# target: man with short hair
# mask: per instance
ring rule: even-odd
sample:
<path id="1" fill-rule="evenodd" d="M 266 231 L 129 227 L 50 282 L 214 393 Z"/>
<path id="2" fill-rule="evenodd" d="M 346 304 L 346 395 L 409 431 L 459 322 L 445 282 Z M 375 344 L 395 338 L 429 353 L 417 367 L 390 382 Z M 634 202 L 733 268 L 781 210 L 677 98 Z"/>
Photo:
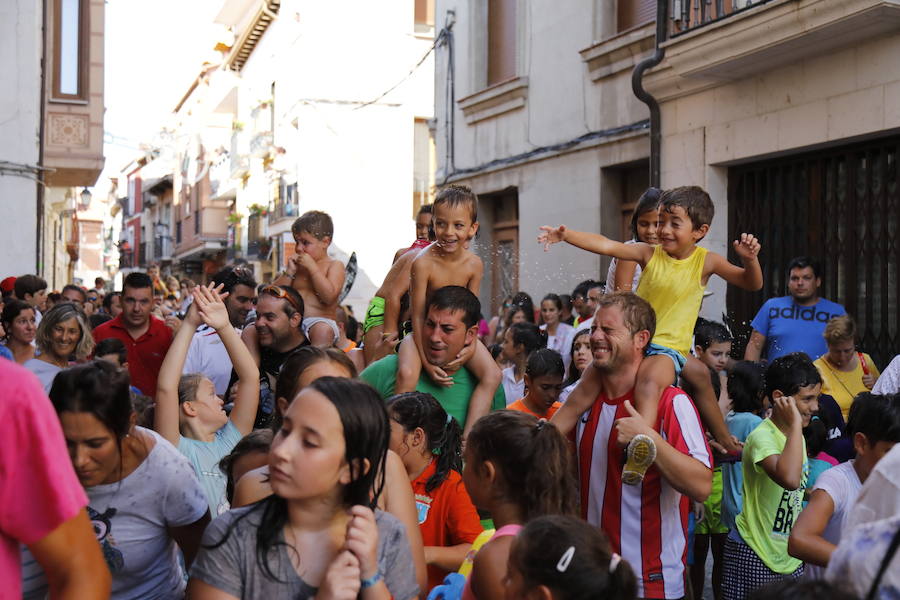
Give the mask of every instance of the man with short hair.
<path id="1" fill-rule="evenodd" d="M 298 292 L 290 286 L 266 285 L 259 290 L 255 322 L 245 327 L 242 338 L 258 361 L 260 373 L 260 398 L 254 429 L 268 427 L 273 416 L 276 404 L 274 385 L 283 364 L 293 352 L 309 343 L 302 331 L 302 323 L 304 316 L 304 301 Z M 232 395 L 231 389 L 239 378 L 233 369 L 225 401 Z"/>
<path id="2" fill-rule="evenodd" d="M 424 346 L 423 350 L 428 362 L 445 370 L 453 380 L 453 386 L 445 387 L 435 384 L 423 369 L 415 389 L 430 394 L 435 397 L 445 410 L 459 422 L 467 433 L 475 422 L 490 410 L 505 409 L 506 401 L 503 386 L 498 386 L 491 405 L 487 410 L 469 410 L 470 399 L 477 382 L 472 375 L 464 366 L 451 371 L 447 365 L 453 362 L 463 348 L 478 341 L 477 335 L 479 316 L 481 311 L 480 300 L 471 292 L 462 286 L 446 286 L 435 291 L 427 305 L 422 338 Z M 360 374 L 360 378 L 372 385 L 384 400 L 394 394 L 398 358 L 395 353 L 371 364 Z"/>
<path id="3" fill-rule="evenodd" d="M 596 307 L 596 301 L 602 295 L 604 287 L 604 283 L 591 280 L 585 280 L 578 284 L 573 291 L 571 296 L 572 304 L 576 317 L 573 325 L 576 329 L 580 329 L 586 324 L 590 326 Z"/>
<path id="4" fill-rule="evenodd" d="M 14 287 L 14 293 L 16 298 L 24 301 L 30 305 L 35 309 L 35 325 L 39 324 L 42 318 L 42 312 L 46 310 L 47 298 L 47 285 L 46 281 L 35 275 L 27 274 L 19 277 L 15 280 Z"/>
<path id="5" fill-rule="evenodd" d="M 213 382 L 217 394 L 222 396 L 226 393 L 232 372 L 232 362 L 216 330 L 202 323 L 193 336 L 183 368 L 183 374 L 201 373 Z M 256 282 L 251 271 L 245 268 L 229 266 L 216 273 L 212 280 L 214 286 L 222 286 L 221 292 L 229 294 L 224 301 L 231 324 L 239 335 L 252 308 L 256 297 Z"/>
<path id="6" fill-rule="evenodd" d="M 80 287 L 73 284 L 68 284 L 63 287 L 61 294 L 62 298 L 61 302 L 71 302 L 83 310 L 87 299 L 87 293 Z"/>
<path id="7" fill-rule="evenodd" d="M 788 296 L 772 298 L 765 302 L 751 323 L 753 330 L 745 351 L 744 359 L 750 361 L 759 361 L 762 356 L 770 362 L 779 357 L 794 352 L 804 352 L 813 360 L 827 353 L 827 346 L 823 337 L 825 325 L 829 319 L 847 313 L 842 305 L 817 296 L 821 283 L 821 272 L 818 262 L 808 256 L 793 258 L 788 267 Z"/>
<path id="8" fill-rule="evenodd" d="M 152 281 L 146 273 L 133 272 L 125 277 L 121 298 L 122 311 L 118 316 L 94 329 L 93 334 L 96 343 L 108 338 L 119 338 L 126 346 L 128 358 L 128 368 L 131 378 L 131 384 L 140 390 L 143 395 L 155 397 L 158 374 L 173 337 L 171 329 L 161 320 L 152 315 L 153 302 Z"/>
<path id="9" fill-rule="evenodd" d="M 582 516 L 590 523 L 601 528 L 609 538 L 612 548 L 631 564 L 638 580 L 638 598 L 674 599 L 685 597 L 685 561 L 688 537 L 687 526 L 690 500 L 702 502 L 711 492 L 711 458 L 697 410 L 685 392 L 673 386 L 666 389 L 660 398 L 656 422 L 652 429 L 632 406 L 637 373 L 656 327 L 655 314 L 649 303 L 631 292 L 618 292 L 601 297 L 592 327 L 591 342 L 595 368 L 599 371 L 602 391 L 590 409 L 579 416 L 567 402 L 551 419 L 563 432 L 575 431 L 581 494 Z M 624 449 L 634 438 L 647 451 L 643 457 L 652 463 L 639 485 L 623 486 Z"/>

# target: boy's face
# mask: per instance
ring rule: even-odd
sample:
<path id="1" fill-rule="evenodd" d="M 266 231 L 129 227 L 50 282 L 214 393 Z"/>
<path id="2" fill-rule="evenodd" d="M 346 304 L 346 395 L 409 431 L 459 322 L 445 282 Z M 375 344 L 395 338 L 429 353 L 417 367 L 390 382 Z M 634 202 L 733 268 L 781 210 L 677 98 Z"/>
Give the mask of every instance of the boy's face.
<path id="1" fill-rule="evenodd" d="M 695 244 L 706 235 L 709 226 L 704 224 L 695 229 L 692 221 L 683 207 L 679 206 L 668 206 L 660 211 L 660 221 L 657 235 L 663 250 L 669 253 L 687 248 Z"/>
<path id="2" fill-rule="evenodd" d="M 703 363 L 717 371 L 721 371 L 725 368 L 731 348 L 732 342 L 727 341 L 723 342 L 713 343 L 704 351 L 699 345 L 695 347 L 695 351 L 698 357 Z"/>
<path id="3" fill-rule="evenodd" d="M 472 239 L 476 234 L 478 227 L 477 223 L 472 222 L 471 212 L 465 205 L 451 206 L 442 203 L 434 209 L 434 228 L 436 236 L 436 243 L 445 253 L 452 254 L 465 249 L 465 243 Z"/>
<path id="4" fill-rule="evenodd" d="M 800 387 L 798 391 L 793 395 L 797 408 L 802 420 L 802 427 L 808 426 L 811 420 L 812 416 L 818 412 L 818 400 L 821 390 L 822 385 L 818 383 L 813 385 Z"/>
<path id="5" fill-rule="evenodd" d="M 315 260 L 319 260 L 323 258 L 327 255 L 327 250 L 331 242 L 331 238 L 327 236 L 320 240 L 313 235 L 307 232 L 301 232 L 292 234 L 296 243 L 296 252 L 309 254 Z"/>
<path id="6" fill-rule="evenodd" d="M 557 374 L 548 374 L 543 376 L 533 377 L 526 375 L 526 385 L 532 397 L 537 405 L 542 407 L 548 409 L 558 400 L 563 387 L 563 377 Z"/>
<path id="7" fill-rule="evenodd" d="M 419 213 L 416 219 L 416 238 L 419 240 L 429 240 L 429 232 L 432 222 L 432 213 Z"/>

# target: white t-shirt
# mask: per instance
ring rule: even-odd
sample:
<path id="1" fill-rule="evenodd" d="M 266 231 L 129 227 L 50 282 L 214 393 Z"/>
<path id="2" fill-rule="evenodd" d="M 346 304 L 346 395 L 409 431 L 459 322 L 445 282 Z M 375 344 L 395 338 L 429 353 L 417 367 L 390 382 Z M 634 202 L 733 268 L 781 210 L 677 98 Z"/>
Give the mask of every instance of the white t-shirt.
<path id="1" fill-rule="evenodd" d="M 862 486 L 856 471 L 853 467 L 854 460 L 850 460 L 827 470 L 820 475 L 813 486 L 812 491 L 820 489 L 826 492 L 832 500 L 834 505 L 834 510 L 823 533 L 823 538 L 835 545 L 839 544 L 841 537 L 841 529 L 845 519 L 850 512 L 854 504 Z M 825 569 L 816 565 L 807 564 L 804 574 L 807 578 L 816 579 L 824 578 Z"/>
<path id="2" fill-rule="evenodd" d="M 88 512 L 112 577 L 112 598 L 117 600 L 132 599 L 179 599 L 183 597 L 185 586 L 184 574 L 179 562 L 177 545 L 168 533 L 167 528 L 184 526 L 196 522 L 208 509 L 207 498 L 188 460 L 156 432 L 138 427 L 138 431 L 155 438 L 155 444 L 144 460 L 130 475 L 118 482 L 86 488 L 89 499 Z"/>
<path id="3" fill-rule="evenodd" d="M 547 344 L 547 348 L 557 351 L 562 357 L 566 373 L 568 371 L 570 360 L 571 362 L 571 346 L 576 330 L 571 326 L 564 323 L 558 323 L 555 335 L 548 335 Z M 547 324 L 539 326 L 542 331 L 547 331 Z"/>
<path id="4" fill-rule="evenodd" d="M 614 257 L 611 261 L 608 270 L 606 281 L 606 289 L 607 293 L 614 291 L 615 281 L 615 274 L 618 263 L 618 259 Z M 636 291 L 642 271 L 642 268 L 640 264 L 636 264 L 632 282 L 631 291 Z M 638 243 L 634 240 L 629 240 L 623 243 L 632 244 Z"/>
<path id="5" fill-rule="evenodd" d="M 900 355 L 897 355 L 884 370 L 879 377 L 875 385 L 871 390 L 873 394 L 881 395 L 892 394 L 900 392 Z"/>
<path id="6" fill-rule="evenodd" d="M 215 387 L 216 394 L 222 396 L 226 393 L 232 370 L 232 363 L 227 351 L 218 333 L 212 328 L 204 324 L 199 327 L 193 336 L 183 368 L 183 374 L 200 373 L 211 380 Z M 236 330 L 239 335 L 241 330 Z"/>
<path id="7" fill-rule="evenodd" d="M 892 517 L 900 513 L 900 479 L 898 475 L 900 471 L 900 444 L 896 444 L 874 467 L 859 492 L 856 503 L 852 511 L 845 520 L 842 530 L 842 538 L 855 528 L 865 523 Z"/>
<path id="8" fill-rule="evenodd" d="M 515 376 L 514 367 L 512 366 L 502 370 L 502 384 L 504 391 L 507 405 L 511 404 L 524 397 L 525 393 L 524 375 L 521 380 L 516 381 Z"/>

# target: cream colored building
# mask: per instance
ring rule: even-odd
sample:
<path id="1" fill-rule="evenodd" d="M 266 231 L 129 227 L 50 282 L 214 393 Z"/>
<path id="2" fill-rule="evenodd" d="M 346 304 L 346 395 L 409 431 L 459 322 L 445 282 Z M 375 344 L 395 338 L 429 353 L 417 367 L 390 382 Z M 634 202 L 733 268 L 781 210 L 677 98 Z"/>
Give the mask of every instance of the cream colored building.
<path id="1" fill-rule="evenodd" d="M 619 239 L 623 236 L 623 217 L 648 184 L 648 110 L 631 93 L 631 72 L 635 64 L 652 52 L 654 29 L 646 14 L 625 14 L 624 2 L 597 1 L 548 3 L 502 0 L 481 4 L 462 0 L 438 0 L 435 20 L 444 33 L 436 54 L 436 138 L 438 183 L 465 183 L 480 195 L 479 219 L 481 227 L 475 247 L 486 263 L 481 297 L 485 316 L 495 314 L 504 297 L 523 289 L 538 301 L 548 292 L 570 293 L 577 283 L 588 278 L 604 280 L 608 261 L 574 248 L 560 246 L 547 253 L 536 243 L 539 225 L 563 223 L 580 230 L 599 231 Z"/>
<path id="2" fill-rule="evenodd" d="M 665 60 L 646 77 L 646 87 L 661 105 L 662 186 L 692 184 L 706 187 L 716 203 L 717 216 L 707 244 L 724 253 L 730 240 L 746 230 L 761 237 L 765 290 L 757 295 L 729 289 L 726 295 L 720 281 L 710 285 L 719 297 L 727 295 L 730 314 L 739 333 L 748 334 L 748 322 L 766 298 L 785 294 L 786 264 L 795 255 L 819 257 L 823 266 L 823 296 L 843 304 L 860 325 L 860 345 L 882 368 L 900 349 L 900 170 L 900 3 L 890 0 L 773 0 L 764 3 L 740 2 L 737 9 L 726 2 L 724 14 L 702 14 L 698 0 L 682 0 L 669 17 L 669 40 L 664 44 Z"/>

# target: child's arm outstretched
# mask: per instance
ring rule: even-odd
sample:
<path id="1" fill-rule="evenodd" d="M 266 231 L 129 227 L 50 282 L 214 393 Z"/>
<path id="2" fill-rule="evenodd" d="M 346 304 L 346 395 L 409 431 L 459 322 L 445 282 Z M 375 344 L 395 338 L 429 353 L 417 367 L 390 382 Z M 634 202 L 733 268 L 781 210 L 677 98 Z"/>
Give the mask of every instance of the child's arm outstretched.
<path id="1" fill-rule="evenodd" d="M 789 429 L 785 446 L 780 454 L 774 454 L 764 458 L 758 462 L 770 479 L 786 490 L 792 491 L 798 489 L 802 482 L 803 460 L 804 462 L 803 449 L 802 418 L 799 413 L 794 398 L 790 396 L 781 396 L 774 399 L 773 414 L 772 418 L 787 424 Z"/>
<path id="2" fill-rule="evenodd" d="M 253 357 L 230 322 L 226 307 L 217 291 L 201 287 L 195 293 L 194 304 L 198 305 L 199 314 L 204 323 L 215 329 L 225 347 L 238 378 L 238 385 L 230 420 L 242 435 L 246 435 L 252 431 L 259 402 L 259 371 Z"/>
<path id="3" fill-rule="evenodd" d="M 740 239 L 733 242 L 733 248 L 744 266 L 740 267 L 731 263 L 723 256 L 712 252 L 708 253 L 709 266 L 705 270 L 709 274 L 716 274 L 731 284 L 750 291 L 756 291 L 761 289 L 763 285 L 763 277 L 761 267 L 758 260 L 758 256 L 761 246 L 758 240 L 752 234 L 742 233 Z"/>
<path id="4" fill-rule="evenodd" d="M 198 286 L 194 292 L 195 301 L 190 304 L 182 324 L 175 336 L 168 350 L 160 368 L 157 385 L 156 405 L 154 412 L 154 430 L 177 448 L 180 439 L 179 416 L 180 407 L 178 391 L 182 371 L 194 333 L 202 322 L 198 311 L 196 299 Z"/>
<path id="5" fill-rule="evenodd" d="M 556 228 L 545 226 L 540 227 L 541 232 L 538 237 L 538 242 L 544 245 L 545 252 L 553 243 L 565 242 L 582 249 L 595 253 L 615 257 L 620 260 L 627 260 L 636 262 L 643 266 L 649 261 L 653 253 L 653 246 L 640 242 L 626 244 L 612 240 L 600 234 L 576 231 L 568 229 L 564 224 Z"/>

